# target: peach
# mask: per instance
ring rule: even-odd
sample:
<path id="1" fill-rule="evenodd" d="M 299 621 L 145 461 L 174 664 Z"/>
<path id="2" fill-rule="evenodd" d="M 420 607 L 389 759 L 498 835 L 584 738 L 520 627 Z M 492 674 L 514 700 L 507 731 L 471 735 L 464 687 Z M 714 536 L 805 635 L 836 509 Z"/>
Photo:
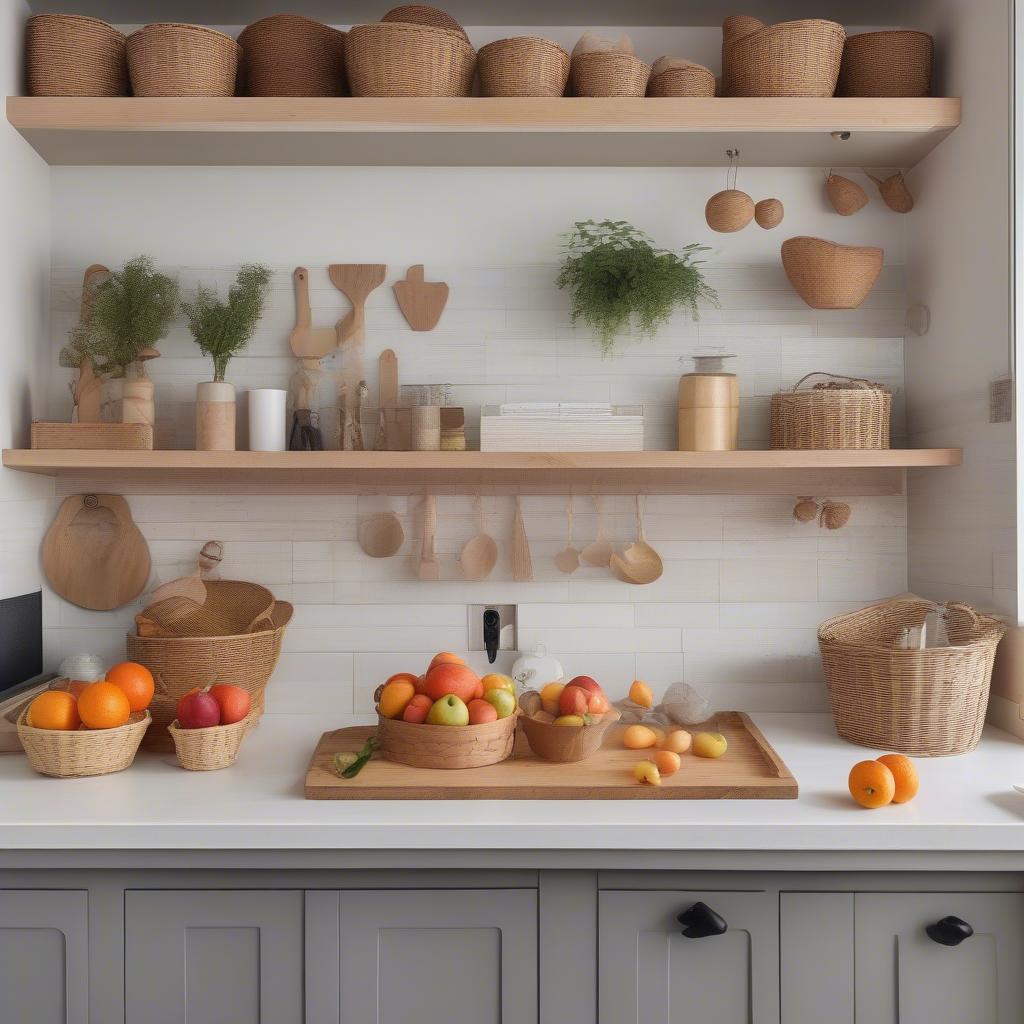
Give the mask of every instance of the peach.
<path id="1" fill-rule="evenodd" d="M 622 737 L 623 745 L 628 749 L 643 749 L 653 747 L 656 742 L 656 736 L 653 730 L 643 725 L 632 725 L 627 727 Z"/>
<path id="2" fill-rule="evenodd" d="M 476 697 L 480 677 L 467 665 L 443 662 L 436 665 L 426 673 L 425 691 L 435 702 L 452 693 L 467 704 Z"/>
<path id="3" fill-rule="evenodd" d="M 659 750 L 655 755 L 654 762 L 662 778 L 673 775 L 681 766 L 681 759 L 679 755 L 671 751 L 665 750 Z"/>
<path id="4" fill-rule="evenodd" d="M 429 665 L 427 671 L 428 672 L 438 664 L 465 664 L 464 659 L 457 655 L 451 652 L 440 652 L 434 656 Z"/>
<path id="5" fill-rule="evenodd" d="M 586 690 L 569 684 L 561 692 L 558 703 L 558 708 L 560 715 L 581 715 L 587 713 L 590 707 L 590 695 Z"/>
<path id="6" fill-rule="evenodd" d="M 426 687 L 425 685 L 426 675 L 422 674 L 417 677 L 414 683 L 414 687 L 416 691 L 417 695 L 426 695 Z"/>
<path id="7" fill-rule="evenodd" d="M 414 724 L 421 724 L 425 721 L 428 714 L 433 703 L 427 695 L 423 694 L 416 694 L 406 706 L 402 714 L 402 720 Z"/>
<path id="8" fill-rule="evenodd" d="M 498 717 L 497 711 L 495 707 L 483 699 L 473 699 L 468 703 L 469 719 L 469 724 L 474 725 L 483 724 L 489 722 L 496 721 Z"/>
<path id="9" fill-rule="evenodd" d="M 661 745 L 664 750 L 679 754 L 684 753 L 690 749 L 692 739 L 691 735 L 687 730 L 681 729 L 671 731 Z"/>
<path id="10" fill-rule="evenodd" d="M 384 684 L 378 703 L 378 710 L 381 716 L 389 719 L 393 719 L 401 717 L 406 707 L 416 694 L 414 684 L 405 679 L 399 679 Z"/>

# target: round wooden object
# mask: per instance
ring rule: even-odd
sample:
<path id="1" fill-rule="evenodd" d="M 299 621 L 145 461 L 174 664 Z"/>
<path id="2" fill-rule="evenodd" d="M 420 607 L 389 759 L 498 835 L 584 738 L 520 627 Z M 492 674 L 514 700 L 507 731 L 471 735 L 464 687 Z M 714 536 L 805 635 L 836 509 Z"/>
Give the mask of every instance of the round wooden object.
<path id="1" fill-rule="evenodd" d="M 480 767 L 501 762 L 512 754 L 518 714 L 513 714 L 505 718 L 479 725 L 451 726 L 409 723 L 399 719 L 387 719 L 380 715 L 377 736 L 382 756 L 392 761 L 420 768 L 454 769 Z"/>
<path id="2" fill-rule="evenodd" d="M 563 763 L 577 762 L 592 756 L 601 746 L 605 732 L 620 719 L 620 712 L 614 708 L 590 724 L 582 726 L 560 726 L 534 719 L 525 714 L 519 720 L 531 750 L 542 760 Z"/>
<path id="3" fill-rule="evenodd" d="M 812 498 L 801 498 L 795 505 L 793 511 L 793 515 L 796 520 L 801 523 L 808 523 L 813 521 L 817 518 L 818 512 L 818 503 Z"/>
<path id="4" fill-rule="evenodd" d="M 842 216 L 849 216 L 856 213 L 866 205 L 869 200 L 867 194 L 860 185 L 845 177 L 831 173 L 826 180 L 825 189 L 829 200 L 834 210 Z"/>
<path id="5" fill-rule="evenodd" d="M 757 224 L 762 228 L 768 230 L 773 229 L 781 223 L 784 217 L 784 205 L 778 198 L 769 198 L 760 201 L 755 205 L 754 218 Z"/>
<path id="6" fill-rule="evenodd" d="M 481 532 L 468 541 L 462 550 L 460 557 L 460 565 L 464 576 L 467 580 L 481 581 L 487 578 L 494 569 L 498 556 L 498 550 L 496 542 L 486 533 Z"/>
<path id="7" fill-rule="evenodd" d="M 386 512 L 366 518 L 358 526 L 358 541 L 363 552 L 372 558 L 383 558 L 392 556 L 399 551 L 404 541 L 404 532 L 401 522 L 393 512 Z"/>
<path id="8" fill-rule="evenodd" d="M 708 225 L 717 232 L 730 233 L 741 230 L 747 226 L 754 217 L 754 202 L 747 193 L 734 189 L 729 189 L 717 193 L 708 200 L 705 210 L 705 218 Z"/>

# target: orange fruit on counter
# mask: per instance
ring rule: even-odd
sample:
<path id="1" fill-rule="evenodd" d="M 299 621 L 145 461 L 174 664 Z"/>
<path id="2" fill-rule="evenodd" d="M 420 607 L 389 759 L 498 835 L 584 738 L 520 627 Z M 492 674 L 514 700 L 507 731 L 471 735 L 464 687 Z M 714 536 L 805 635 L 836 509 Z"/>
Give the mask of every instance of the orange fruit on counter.
<path id="1" fill-rule="evenodd" d="M 101 681 L 89 685 L 82 693 L 78 700 L 78 710 L 83 724 L 90 729 L 101 729 L 114 728 L 124 725 L 131 715 L 131 706 L 128 698 L 119 686 L 111 682 Z"/>
<path id="2" fill-rule="evenodd" d="M 33 728 L 67 731 L 77 730 L 81 724 L 76 697 L 67 691 L 46 691 L 35 698 L 30 705 L 27 716 L 27 724 Z"/>
<path id="3" fill-rule="evenodd" d="M 626 728 L 622 738 L 623 745 L 628 749 L 642 749 L 653 747 L 657 741 L 657 736 L 653 730 L 643 725 L 631 725 Z"/>
<path id="4" fill-rule="evenodd" d="M 440 652 L 434 656 L 429 665 L 427 671 L 428 672 L 437 665 L 442 664 L 455 664 L 464 665 L 466 661 L 458 655 L 451 652 Z"/>
<path id="5" fill-rule="evenodd" d="M 393 719 L 401 717 L 405 709 L 416 695 L 415 687 L 413 683 L 405 679 L 399 679 L 384 684 L 378 703 L 378 711 L 385 718 Z"/>
<path id="6" fill-rule="evenodd" d="M 878 762 L 888 767 L 894 778 L 895 791 L 891 802 L 898 804 L 906 803 L 913 799 L 919 789 L 920 780 L 915 766 L 912 760 L 904 755 L 892 753 L 877 758 Z"/>
<path id="7" fill-rule="evenodd" d="M 139 712 L 145 710 L 151 702 L 155 691 L 154 677 L 147 667 L 133 662 L 122 662 L 110 668 L 106 674 L 106 681 L 112 683 L 124 692 L 132 712 Z"/>
<path id="8" fill-rule="evenodd" d="M 888 766 L 876 760 L 867 760 L 856 763 L 850 771 L 848 782 L 850 792 L 856 802 L 867 809 L 874 809 L 891 804 L 896 790 L 894 777 Z"/>

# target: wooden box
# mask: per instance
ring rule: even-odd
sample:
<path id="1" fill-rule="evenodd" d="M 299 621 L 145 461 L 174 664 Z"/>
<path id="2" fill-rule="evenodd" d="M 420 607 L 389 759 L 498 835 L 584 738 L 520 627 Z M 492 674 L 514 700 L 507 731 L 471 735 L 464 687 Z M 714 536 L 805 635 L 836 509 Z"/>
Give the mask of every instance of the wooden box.
<path id="1" fill-rule="evenodd" d="M 153 429 L 150 424 L 138 423 L 70 423 L 35 421 L 31 424 L 31 449 L 68 450 L 153 450 Z"/>

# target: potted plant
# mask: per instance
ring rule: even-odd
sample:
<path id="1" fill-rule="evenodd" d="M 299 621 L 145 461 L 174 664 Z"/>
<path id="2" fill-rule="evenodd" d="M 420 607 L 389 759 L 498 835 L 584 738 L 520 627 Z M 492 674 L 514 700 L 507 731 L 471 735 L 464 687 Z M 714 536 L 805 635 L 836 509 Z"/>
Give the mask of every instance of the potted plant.
<path id="1" fill-rule="evenodd" d="M 593 221 L 577 222 L 565 237 L 562 263 L 557 283 L 560 289 L 570 289 L 572 323 L 582 320 L 595 331 L 604 355 L 612 355 L 617 337 L 628 330 L 634 321 L 642 335 L 651 336 L 666 323 L 677 306 L 687 310 L 695 320 L 698 315 L 698 303 L 703 301 L 717 304 L 717 294 L 706 282 L 693 255 L 709 247 L 690 244 L 677 253 L 654 247 L 648 236 L 625 221 Z"/>
<path id="2" fill-rule="evenodd" d="M 213 359 L 214 380 L 197 384 L 196 419 L 196 450 L 235 450 L 236 401 L 234 385 L 225 382 L 226 369 L 230 360 L 247 345 L 262 314 L 270 279 L 270 271 L 262 265 L 247 264 L 242 267 L 228 293 L 227 302 L 221 301 L 216 292 L 199 285 L 193 303 L 183 303 L 182 307 L 194 338 L 201 351 Z"/>
<path id="3" fill-rule="evenodd" d="M 159 357 L 155 344 L 165 336 L 178 306 L 178 283 L 173 279 L 156 271 L 151 256 L 138 256 L 126 262 L 121 270 L 98 282 L 90 281 L 88 299 L 91 315 L 74 329 L 67 351 L 75 353 L 80 367 L 87 360 L 94 373 L 104 378 L 104 420 L 154 424 L 154 387 L 145 370 L 145 361 Z"/>

